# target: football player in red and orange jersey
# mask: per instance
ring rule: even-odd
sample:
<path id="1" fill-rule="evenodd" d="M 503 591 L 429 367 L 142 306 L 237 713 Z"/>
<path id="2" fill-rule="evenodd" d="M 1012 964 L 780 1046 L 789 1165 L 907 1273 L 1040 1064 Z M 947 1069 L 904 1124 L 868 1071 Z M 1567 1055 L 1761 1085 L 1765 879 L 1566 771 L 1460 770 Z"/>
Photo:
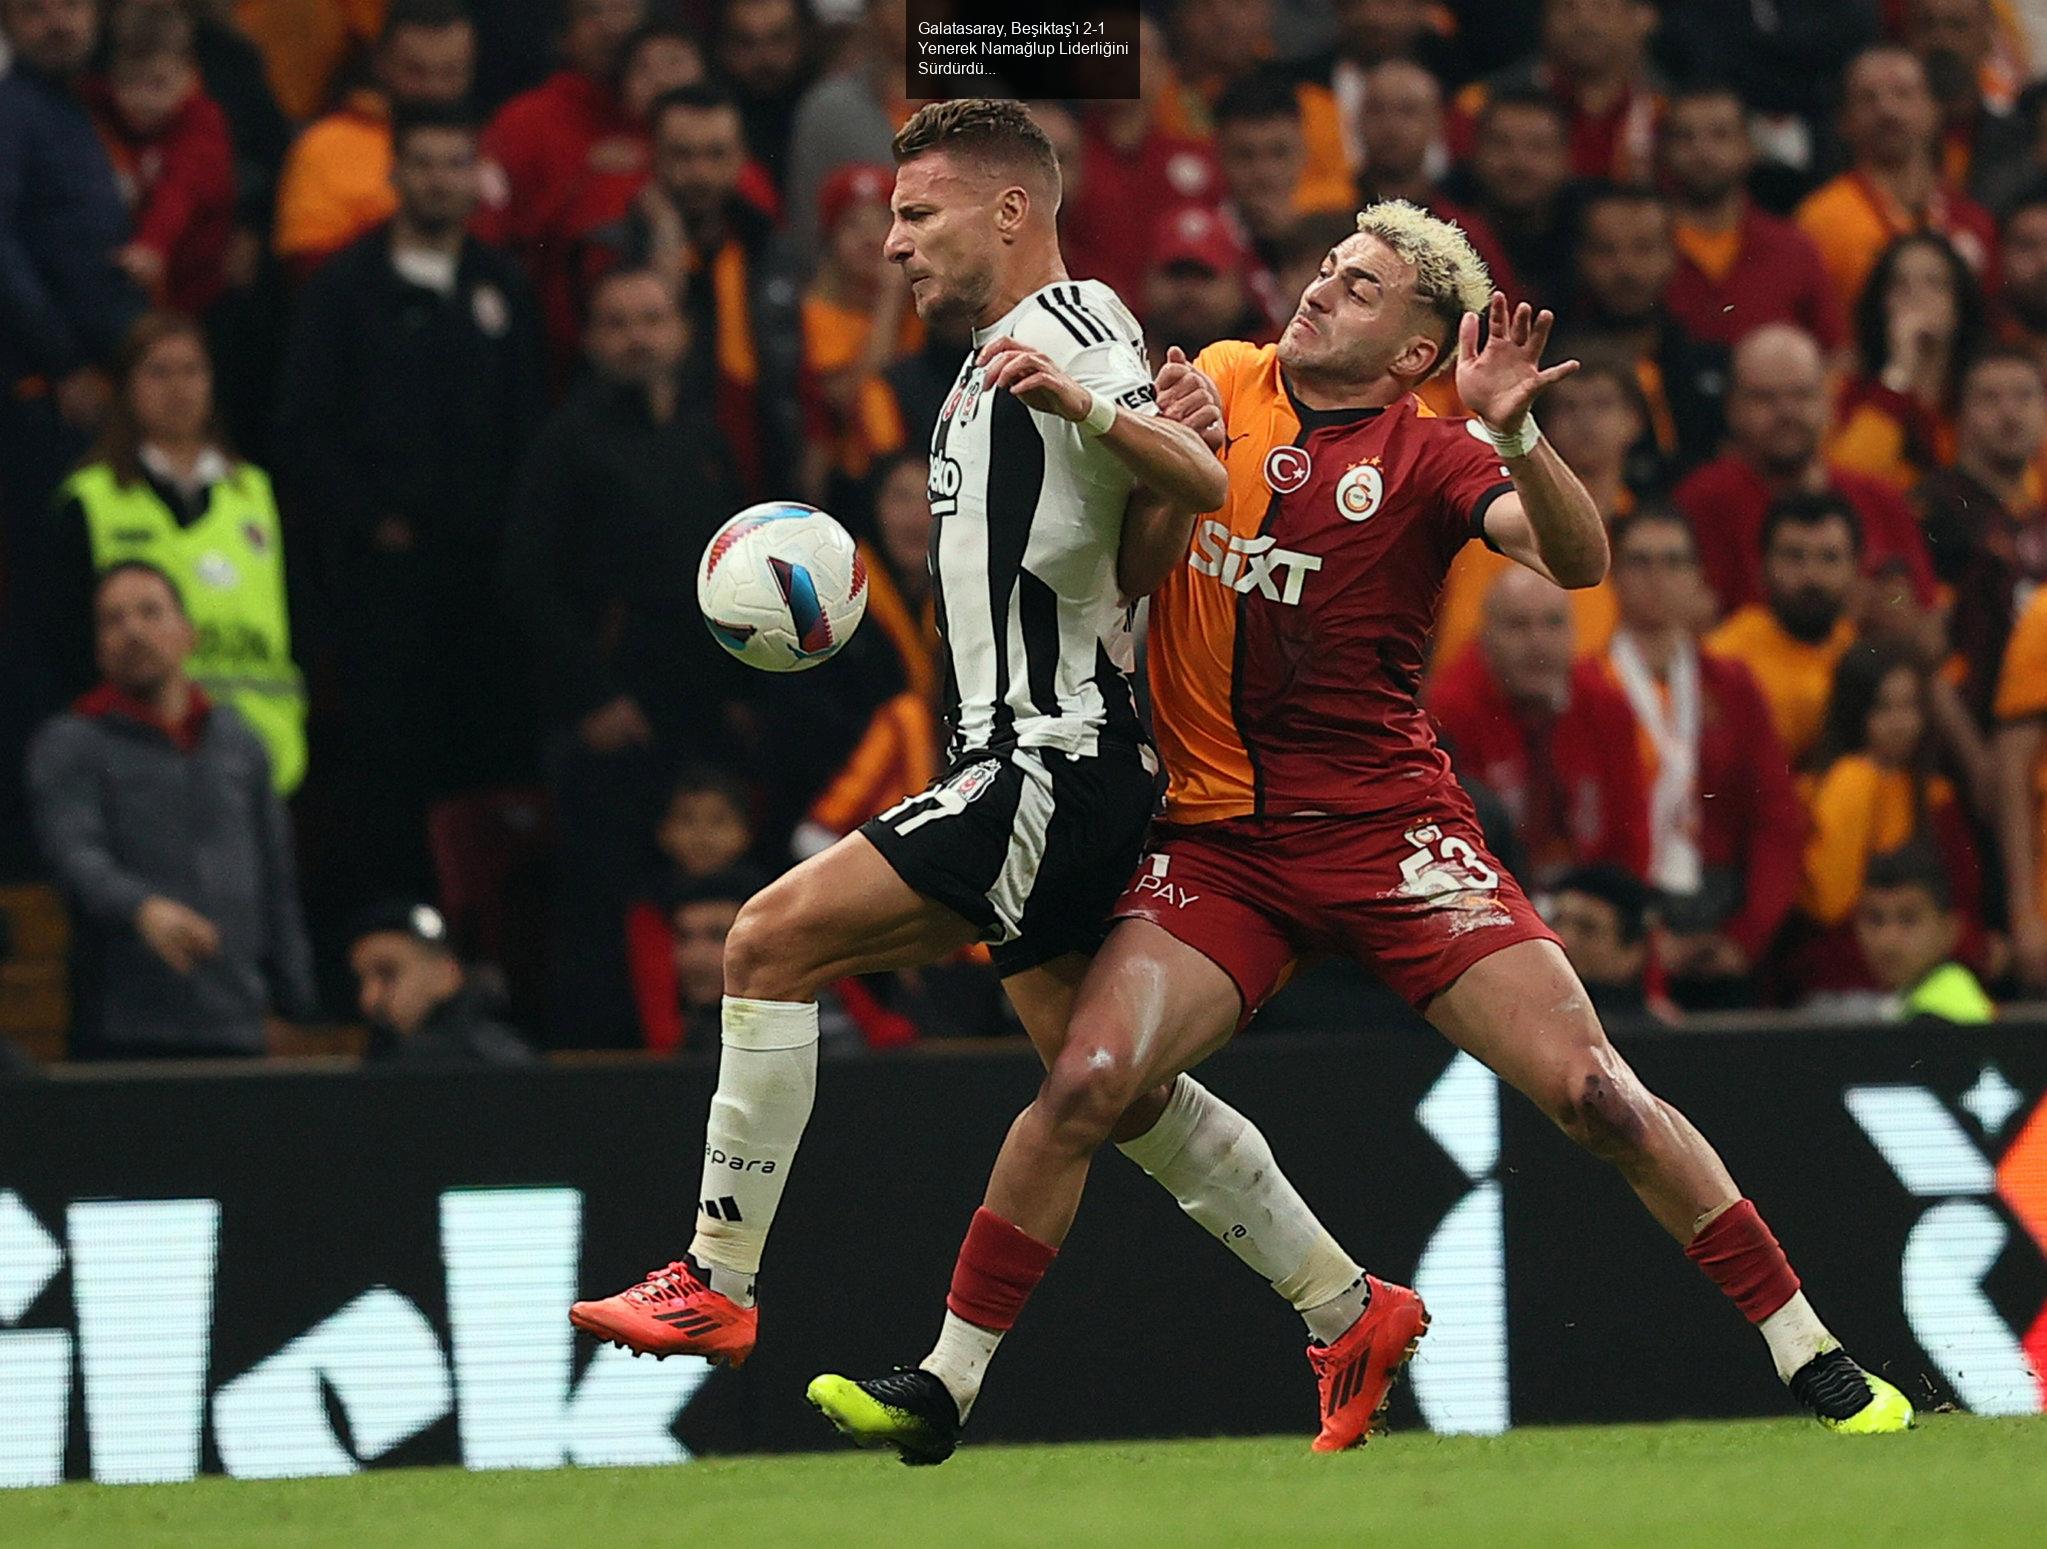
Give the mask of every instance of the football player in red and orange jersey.
<path id="1" fill-rule="evenodd" d="M 1566 588 L 1596 585 L 1607 573 L 1607 541 L 1595 502 L 1534 425 L 1532 400 L 1577 364 L 1540 365 L 1554 318 L 1507 305 L 1459 229 L 1397 200 L 1364 210 L 1356 233 L 1330 252 L 1276 346 L 1216 343 L 1190 365 L 1171 358 L 1157 381 L 1162 410 L 1202 430 L 1229 468 L 1230 498 L 1219 514 L 1127 528 L 1119 570 L 1129 596 L 1155 587 L 1149 653 L 1156 731 L 1170 774 L 1166 813 L 1077 996 L 1062 1052 L 1008 1137 L 959 1256 L 939 1344 L 921 1366 L 929 1393 L 821 1376 L 810 1397 L 843 1431 L 924 1462 L 947 1455 L 992 1354 L 1072 1223 L 1091 1158 L 1138 1095 L 1178 1076 L 1235 1033 L 1284 980 L 1304 942 L 1349 953 L 1410 1000 L 1448 1039 L 1530 1097 L 1574 1140 L 1615 1165 L 1659 1223 L 1764 1335 L 1780 1377 L 1825 1426 L 1854 1433 L 1903 1429 L 1913 1417 L 1905 1396 L 1852 1361 L 1816 1317 L 1774 1236 L 1700 1132 L 1642 1084 L 1609 1042 L 1558 942 L 1494 856 L 1416 698 L 1436 600 L 1454 554 L 1474 537 Z M 1359 1442 L 1427 1322 L 1415 1292 L 1368 1276 L 1358 1319 L 1333 1342 L 1309 1348 L 1322 1385 L 1322 1451 Z M 1413 391 L 1454 353 L 1457 389 L 1471 420 L 1431 417 Z M 1170 1108 L 1142 1141 L 1163 1163 L 1176 1142 Z"/>

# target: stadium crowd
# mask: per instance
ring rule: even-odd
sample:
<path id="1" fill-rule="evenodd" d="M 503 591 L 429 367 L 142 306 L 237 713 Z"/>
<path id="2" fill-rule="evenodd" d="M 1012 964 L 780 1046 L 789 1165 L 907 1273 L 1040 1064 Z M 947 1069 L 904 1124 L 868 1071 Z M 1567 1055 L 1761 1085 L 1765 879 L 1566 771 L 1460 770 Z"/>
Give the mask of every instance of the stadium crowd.
<path id="1" fill-rule="evenodd" d="M 0 86 L 0 867 L 59 889 L 73 921 L 76 1056 L 263 1052 L 269 1013 L 368 1020 L 386 1049 L 495 1060 L 548 1048 L 708 1048 L 723 929 L 763 880 L 927 783 L 942 758 L 922 453 L 966 341 L 922 326 L 882 251 L 905 78 L 904 0 L 0 0 L 10 67 Z M 1142 96 L 1034 106 L 1062 159 L 1068 268 L 1113 284 L 1143 320 L 1154 353 L 1276 333 L 1361 203 L 1404 197 L 1461 223 L 1508 294 L 1558 311 L 1554 352 L 1584 361 L 1537 412 L 1610 521 L 1614 568 L 1600 587 L 1568 594 L 1473 544 L 1446 585 L 1425 697 L 1503 855 L 1538 894 L 1606 1015 L 1624 1026 L 1755 1007 L 1978 1020 L 2047 986 L 2047 81 L 2047 16 L 1997 0 L 1807 0 L 1780 7 L 1577 0 L 1161 0 L 1141 15 Z M 696 622 L 693 578 L 708 534 L 753 499 L 818 502 L 861 538 L 872 586 L 866 625 L 827 670 L 776 678 L 737 666 Z M 995 984 L 974 952 L 939 970 L 834 987 L 826 1035 L 847 1050 L 1006 1029 Z M 1426 390 L 1437 413 L 1461 412 L 1448 372 Z"/>

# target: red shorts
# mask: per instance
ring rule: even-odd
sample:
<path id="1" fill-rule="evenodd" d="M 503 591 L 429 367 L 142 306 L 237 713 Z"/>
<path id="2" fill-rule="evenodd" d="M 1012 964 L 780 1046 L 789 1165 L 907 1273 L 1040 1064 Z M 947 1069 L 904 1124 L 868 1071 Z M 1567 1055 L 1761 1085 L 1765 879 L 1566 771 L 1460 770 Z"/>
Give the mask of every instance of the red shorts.
<path id="1" fill-rule="evenodd" d="M 1508 946 L 1531 940 L 1556 940 L 1515 881 L 1486 848 L 1468 797 L 1447 780 L 1417 809 L 1401 814 L 1237 818 L 1190 826 L 1160 825 L 1111 917 L 1147 919 L 1212 960 L 1230 976 L 1241 994 L 1245 1020 L 1271 997 L 1301 957 L 1331 952 L 1353 958 L 1419 1010 L 1475 963 Z"/>

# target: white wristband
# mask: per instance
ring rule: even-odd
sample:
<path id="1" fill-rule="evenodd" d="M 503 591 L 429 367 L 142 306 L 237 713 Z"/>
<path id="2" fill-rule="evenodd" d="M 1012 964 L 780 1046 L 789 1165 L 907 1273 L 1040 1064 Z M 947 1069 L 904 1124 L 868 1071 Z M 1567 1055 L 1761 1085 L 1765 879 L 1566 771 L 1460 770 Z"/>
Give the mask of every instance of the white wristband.
<path id="1" fill-rule="evenodd" d="M 1542 436 L 1532 413 L 1525 415 L 1520 433 L 1513 436 L 1503 436 L 1495 432 L 1481 420 L 1480 424 L 1488 439 L 1503 458 L 1518 458 L 1528 456 Z"/>
<path id="2" fill-rule="evenodd" d="M 1102 436 L 1114 425 L 1117 413 L 1117 406 L 1113 399 L 1106 399 L 1090 390 L 1090 406 L 1086 415 L 1078 422 L 1085 432 L 1092 436 Z"/>

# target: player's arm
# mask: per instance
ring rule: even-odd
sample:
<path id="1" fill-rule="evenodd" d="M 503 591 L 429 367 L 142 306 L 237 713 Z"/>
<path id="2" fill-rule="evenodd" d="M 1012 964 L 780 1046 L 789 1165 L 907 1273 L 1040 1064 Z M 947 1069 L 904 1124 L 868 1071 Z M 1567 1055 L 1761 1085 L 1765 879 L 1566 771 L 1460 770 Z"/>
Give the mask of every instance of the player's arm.
<path id="1" fill-rule="evenodd" d="M 1542 388 L 1579 369 L 1575 359 L 1542 370 L 1540 363 L 1555 317 L 1547 310 L 1535 315 L 1525 302 L 1510 313 L 1503 293 L 1493 292 L 1489 309 L 1489 336 L 1483 350 L 1478 349 L 1478 314 L 1466 313 L 1459 331 L 1456 383 L 1461 397 L 1487 430 L 1513 482 L 1514 490 L 1493 501 L 1484 516 L 1487 540 L 1501 552 L 1568 589 L 1596 586 L 1607 574 L 1609 554 L 1604 522 L 1591 495 L 1553 447 L 1536 432 L 1528 411 Z"/>
<path id="2" fill-rule="evenodd" d="M 1228 497 L 1228 474 L 1199 431 L 1154 413 L 1136 413 L 1087 387 L 1057 367 L 1045 353 L 1006 336 L 989 341 L 978 358 L 986 370 L 985 387 L 1008 389 L 1033 410 L 1069 419 L 1096 435 L 1141 484 L 1163 500 L 1190 513 L 1215 511 Z"/>
<path id="3" fill-rule="evenodd" d="M 1150 594 L 1184 561 L 1190 543 L 1195 513 L 1165 499 L 1141 483 L 1131 493 L 1125 516 L 1118 556 L 1117 576 L 1120 593 L 1130 602 Z M 1160 417 L 1194 428 L 1211 450 L 1219 452 L 1224 444 L 1224 424 L 1220 396 L 1213 382 L 1191 364 L 1178 346 L 1173 346 L 1154 383 Z"/>

